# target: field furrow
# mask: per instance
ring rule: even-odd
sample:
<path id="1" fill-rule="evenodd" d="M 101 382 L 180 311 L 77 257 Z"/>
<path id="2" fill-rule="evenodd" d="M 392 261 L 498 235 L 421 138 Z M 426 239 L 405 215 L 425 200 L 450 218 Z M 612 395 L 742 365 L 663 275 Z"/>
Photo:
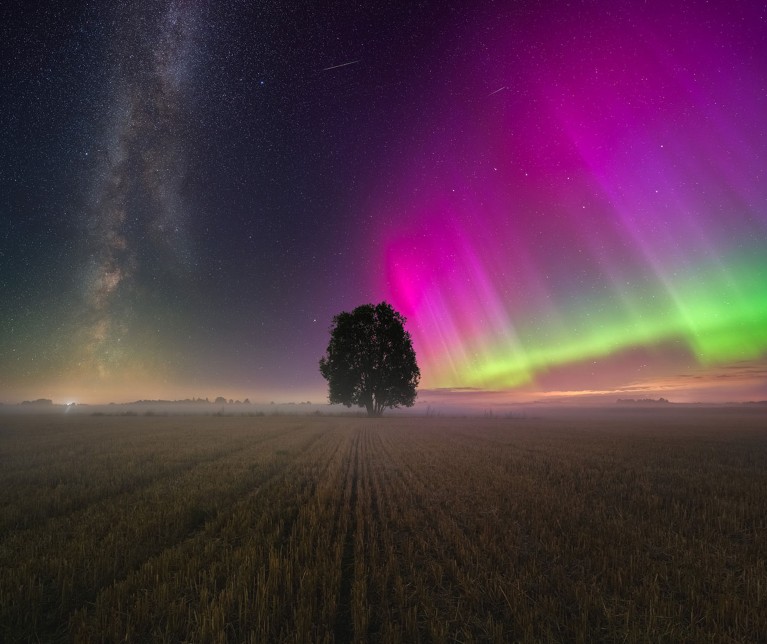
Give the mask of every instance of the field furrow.
<path id="1" fill-rule="evenodd" d="M 343 481 L 343 494 L 337 507 L 337 543 L 341 544 L 340 579 L 338 594 L 338 607 L 334 627 L 334 638 L 338 641 L 354 641 L 354 616 L 352 600 L 352 589 L 355 577 L 355 556 L 356 512 L 358 490 L 360 435 L 359 430 L 354 426 L 345 460 L 345 473 Z"/>

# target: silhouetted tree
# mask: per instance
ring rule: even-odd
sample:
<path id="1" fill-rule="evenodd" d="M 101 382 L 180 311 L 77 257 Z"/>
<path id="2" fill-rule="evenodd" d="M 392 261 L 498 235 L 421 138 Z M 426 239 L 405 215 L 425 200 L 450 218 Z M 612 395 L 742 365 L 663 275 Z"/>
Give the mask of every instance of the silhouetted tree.
<path id="1" fill-rule="evenodd" d="M 381 416 L 385 408 L 410 407 L 415 401 L 420 374 L 410 335 L 404 328 L 405 318 L 384 301 L 377 305 L 368 304 L 357 307 L 351 313 L 343 312 L 334 317 L 330 341 L 325 355 L 320 361 L 320 372 L 329 384 L 329 402 L 365 407 L 369 416 Z"/>

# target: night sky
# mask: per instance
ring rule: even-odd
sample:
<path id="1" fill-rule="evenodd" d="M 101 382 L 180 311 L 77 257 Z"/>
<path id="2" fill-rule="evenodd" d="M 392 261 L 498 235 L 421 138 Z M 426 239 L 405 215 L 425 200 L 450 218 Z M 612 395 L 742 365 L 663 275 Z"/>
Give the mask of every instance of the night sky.
<path id="1" fill-rule="evenodd" d="M 258 401 L 326 400 L 326 386 L 317 370 L 333 315 L 364 303 L 388 300 L 407 317 L 422 373 L 421 400 L 512 401 L 663 396 L 675 402 L 767 399 L 767 10 L 763 2 L 405 2 L 315 3 L 128 0 L 124 2 L 5 2 L 0 10 L 0 402 L 45 397 L 60 402 L 97 402 L 221 395 Z"/>

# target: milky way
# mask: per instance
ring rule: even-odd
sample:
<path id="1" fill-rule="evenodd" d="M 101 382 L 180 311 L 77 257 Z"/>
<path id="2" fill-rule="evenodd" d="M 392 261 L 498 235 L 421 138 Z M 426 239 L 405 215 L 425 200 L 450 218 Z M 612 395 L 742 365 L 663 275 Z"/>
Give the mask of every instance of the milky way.
<path id="1" fill-rule="evenodd" d="M 84 280 L 85 297 L 84 354 L 80 366 L 83 376 L 101 381 L 136 377 L 136 370 L 146 370 L 156 377 L 159 360 L 149 358 L 153 352 L 162 351 L 145 327 L 152 325 L 142 318 L 141 302 L 151 297 L 145 285 L 167 288 L 168 277 L 186 271 L 190 251 L 186 231 L 186 214 L 181 190 L 186 169 L 185 148 L 186 133 L 185 92 L 191 70 L 190 49 L 195 29 L 194 18 L 187 3 L 174 3 L 116 12 L 113 40 L 112 103 L 93 190 L 93 200 L 87 216 L 90 248 L 89 263 Z"/>

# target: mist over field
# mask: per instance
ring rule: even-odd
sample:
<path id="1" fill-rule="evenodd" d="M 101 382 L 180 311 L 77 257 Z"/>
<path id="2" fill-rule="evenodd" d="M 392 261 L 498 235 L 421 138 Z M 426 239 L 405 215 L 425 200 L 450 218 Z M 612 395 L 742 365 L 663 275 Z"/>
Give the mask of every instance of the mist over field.
<path id="1" fill-rule="evenodd" d="M 385 414 L 394 416 L 515 418 L 538 417 L 586 417 L 631 418 L 632 414 L 657 413 L 663 418 L 688 417 L 707 412 L 735 416 L 764 413 L 767 408 L 767 400 L 741 403 L 673 403 L 663 398 L 621 398 L 607 400 L 606 396 L 537 400 L 525 403 L 506 402 L 503 395 L 496 392 L 463 392 L 459 394 L 438 392 L 422 392 L 414 407 L 387 409 Z M 92 404 L 71 402 L 62 403 L 43 398 L 14 404 L 0 404 L 0 416 L 6 415 L 131 416 L 265 416 L 298 415 L 356 416 L 365 414 L 363 407 L 307 401 L 297 402 L 252 402 L 248 399 L 240 400 L 218 397 L 178 400 L 144 400 L 126 403 Z"/>

